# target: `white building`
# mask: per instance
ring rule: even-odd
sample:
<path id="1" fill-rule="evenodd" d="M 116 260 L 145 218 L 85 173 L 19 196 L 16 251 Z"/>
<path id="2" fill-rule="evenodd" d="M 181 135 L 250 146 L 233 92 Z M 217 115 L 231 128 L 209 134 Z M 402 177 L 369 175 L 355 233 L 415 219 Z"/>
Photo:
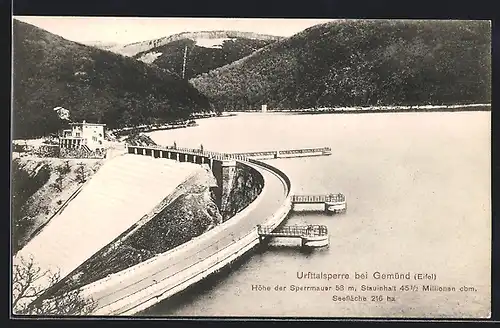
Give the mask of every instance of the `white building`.
<path id="1" fill-rule="evenodd" d="M 105 124 L 86 123 L 84 120 L 82 123 L 71 123 L 71 129 L 61 131 L 63 132 L 59 139 L 59 144 L 61 148 L 86 148 L 92 151 L 104 148 L 104 130 Z"/>

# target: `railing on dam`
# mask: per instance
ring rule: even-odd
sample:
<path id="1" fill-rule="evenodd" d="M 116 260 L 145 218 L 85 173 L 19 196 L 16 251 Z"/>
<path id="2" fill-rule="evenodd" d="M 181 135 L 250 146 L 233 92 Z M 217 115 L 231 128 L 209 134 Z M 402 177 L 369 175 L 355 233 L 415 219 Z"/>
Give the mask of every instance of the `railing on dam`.
<path id="1" fill-rule="evenodd" d="M 237 160 L 246 162 L 254 164 L 265 168 L 273 172 L 283 179 L 286 185 L 287 189 L 287 196 L 289 196 L 291 192 L 291 182 L 288 176 L 283 172 L 277 168 L 273 166 L 258 160 L 239 154 L 234 154 L 209 151 L 199 149 L 185 148 L 181 147 L 161 146 L 142 146 L 128 145 L 129 150 L 134 148 L 141 149 L 145 149 L 177 152 L 190 155 L 202 156 L 218 160 Z M 330 147 L 325 147 L 321 149 L 327 149 Z"/>
<path id="2" fill-rule="evenodd" d="M 247 158 L 247 162 L 255 164 L 261 166 L 273 172 L 279 176 L 285 183 L 287 188 L 287 196 L 291 196 L 290 195 L 292 188 L 291 180 L 289 178 L 286 174 L 277 168 L 271 165 L 255 159 L 249 158 Z"/>
<path id="3" fill-rule="evenodd" d="M 135 149 L 133 148 L 155 151 L 165 151 L 181 153 L 187 155 L 200 156 L 217 160 L 247 160 L 246 156 L 238 154 L 225 153 L 210 151 L 205 151 L 207 150 L 189 148 L 168 146 L 149 146 L 127 145 L 128 149 Z"/>
<path id="4" fill-rule="evenodd" d="M 331 147 L 310 148 L 283 150 L 276 150 L 253 152 L 231 153 L 224 153 L 202 150 L 204 149 L 198 149 L 170 146 L 140 146 L 130 145 L 127 147 L 154 150 L 178 152 L 189 155 L 202 156 L 209 158 L 220 160 L 232 160 L 236 159 L 245 161 L 250 157 L 274 157 L 299 155 L 331 155 Z"/>

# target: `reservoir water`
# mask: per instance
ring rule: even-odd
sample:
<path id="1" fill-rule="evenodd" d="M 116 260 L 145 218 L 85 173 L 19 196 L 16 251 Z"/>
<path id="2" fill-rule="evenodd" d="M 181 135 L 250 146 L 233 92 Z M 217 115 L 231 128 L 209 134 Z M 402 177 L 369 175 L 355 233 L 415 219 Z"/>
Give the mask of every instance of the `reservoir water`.
<path id="1" fill-rule="evenodd" d="M 233 152 L 330 146 L 332 150 L 332 156 L 269 160 L 290 177 L 296 193 L 318 193 L 343 192 L 346 196 L 349 206 L 346 214 L 327 216 L 321 213 L 299 212 L 292 214 L 286 224 L 320 224 L 328 226 L 331 242 L 328 248 L 305 252 L 297 248 L 275 245 L 262 252 L 253 252 L 237 268 L 190 291 L 178 299 L 161 302 L 144 313 L 159 316 L 223 316 L 378 317 L 483 317 L 489 316 L 490 296 L 491 213 L 490 192 L 490 112 L 469 112 L 435 113 L 340 114 L 298 115 L 256 113 L 198 120 L 199 126 L 185 129 L 151 132 L 150 136 L 159 144 L 170 145 L 175 141 L 179 147 L 199 147 L 202 143 L 205 150 Z M 303 273 L 349 274 L 346 279 L 306 279 Z M 376 279 L 378 273 L 410 273 L 412 280 Z M 327 291 L 294 290 L 294 286 L 324 286 Z M 385 289 L 395 287 L 396 291 L 363 291 L 362 285 Z M 255 290 L 258 285 L 271 287 L 270 291 Z M 415 273 L 421 273 L 425 280 L 414 280 Z M 355 279 L 365 273 L 368 279 Z"/>

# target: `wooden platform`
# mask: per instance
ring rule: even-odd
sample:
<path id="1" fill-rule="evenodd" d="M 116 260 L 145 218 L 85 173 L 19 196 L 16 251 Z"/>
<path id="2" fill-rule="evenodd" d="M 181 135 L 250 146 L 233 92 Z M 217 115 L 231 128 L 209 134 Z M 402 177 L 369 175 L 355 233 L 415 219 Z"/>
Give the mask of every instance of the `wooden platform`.
<path id="1" fill-rule="evenodd" d="M 260 236 L 281 237 L 295 237 L 300 238 L 304 237 L 321 236 L 328 236 L 328 230 L 326 226 L 322 225 L 304 225 L 302 226 L 287 226 L 282 228 L 274 229 L 274 230 L 270 227 L 262 226 L 258 226 L 258 232 Z"/>

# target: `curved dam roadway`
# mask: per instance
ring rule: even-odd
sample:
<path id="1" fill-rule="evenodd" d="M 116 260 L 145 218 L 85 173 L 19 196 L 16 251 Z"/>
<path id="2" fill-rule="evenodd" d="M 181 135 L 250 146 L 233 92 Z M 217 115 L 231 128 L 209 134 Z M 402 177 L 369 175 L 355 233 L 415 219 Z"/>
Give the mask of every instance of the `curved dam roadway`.
<path id="1" fill-rule="evenodd" d="M 197 242 L 172 250 L 170 255 L 164 257 L 160 256 L 149 264 L 139 267 L 129 274 L 99 286 L 92 287 L 88 290 L 84 290 L 84 294 L 92 297 L 97 304 L 94 313 L 98 315 L 119 315 L 135 313 L 141 310 L 135 308 L 147 302 L 151 304 L 157 302 L 152 300 L 158 298 L 164 293 L 184 282 L 190 274 L 189 268 L 217 253 L 237 241 L 255 231 L 258 224 L 265 224 L 283 205 L 289 192 L 285 183 L 277 174 L 262 166 L 245 162 L 245 164 L 254 168 L 260 172 L 264 179 L 264 187 L 260 195 L 246 208 L 240 212 L 243 216 L 238 218 L 230 219 L 220 226 L 221 230 L 209 238 L 202 238 Z M 168 285 L 155 290 L 154 285 L 162 282 L 168 278 Z M 126 300 L 134 297 L 132 303 Z M 145 292 L 145 288 L 151 290 L 151 292 Z M 222 228 L 225 224 L 227 228 Z"/>

